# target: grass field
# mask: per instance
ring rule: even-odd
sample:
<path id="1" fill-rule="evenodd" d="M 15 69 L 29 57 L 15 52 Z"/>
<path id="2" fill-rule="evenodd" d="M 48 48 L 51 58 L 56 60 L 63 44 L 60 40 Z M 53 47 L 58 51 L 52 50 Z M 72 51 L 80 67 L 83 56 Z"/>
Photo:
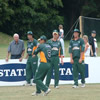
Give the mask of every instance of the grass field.
<path id="1" fill-rule="evenodd" d="M 5 59 L 7 54 L 7 51 L 9 44 L 13 39 L 12 37 L 5 34 L 0 33 L 0 59 Z M 69 57 L 68 49 L 69 45 L 69 41 L 65 41 L 65 57 Z M 25 48 L 27 48 L 27 44 L 26 46 L 27 42 L 28 41 L 24 41 L 25 43 Z M 98 46 L 100 49 L 100 42 L 98 42 Z M 100 56 L 100 52 L 98 50 L 98 56 Z M 25 54 L 26 56 L 26 51 Z"/>
<path id="2" fill-rule="evenodd" d="M 73 90 L 72 85 L 61 85 L 59 89 L 54 89 L 52 85 L 50 88 L 51 88 L 51 93 L 47 95 L 49 96 L 43 96 L 42 94 L 38 96 L 31 96 L 31 93 L 35 91 L 35 86 L 29 86 L 25 87 L 27 86 L 23 87 L 25 86 L 21 87 L 0 87 L 0 100 L 100 100 L 100 84 L 87 84 L 85 88 L 80 88 L 74 89 Z"/>

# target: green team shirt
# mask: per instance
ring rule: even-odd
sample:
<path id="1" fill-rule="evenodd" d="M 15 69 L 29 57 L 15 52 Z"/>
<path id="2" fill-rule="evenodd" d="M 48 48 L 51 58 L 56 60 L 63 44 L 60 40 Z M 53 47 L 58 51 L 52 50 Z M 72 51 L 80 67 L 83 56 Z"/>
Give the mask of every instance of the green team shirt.
<path id="1" fill-rule="evenodd" d="M 48 63 L 46 62 L 50 61 L 51 55 L 51 46 L 49 44 L 43 43 L 44 44 L 40 44 L 38 48 L 35 50 L 33 54 L 37 55 L 40 51 L 40 62 Z"/>
<path id="2" fill-rule="evenodd" d="M 28 41 L 27 46 L 27 51 L 28 55 L 32 55 L 33 49 L 35 47 L 37 47 L 37 43 L 38 43 L 36 39 L 34 39 L 32 43 L 32 41 Z"/>
<path id="3" fill-rule="evenodd" d="M 62 49 L 61 42 L 57 40 L 58 41 L 54 41 L 51 39 L 52 40 L 48 40 L 47 43 L 51 46 L 52 50 L 51 52 L 51 56 L 58 56 L 63 55 L 63 50 Z"/>
<path id="4" fill-rule="evenodd" d="M 73 58 L 80 58 L 80 53 L 83 52 L 84 52 L 85 48 L 84 40 L 81 38 L 77 39 L 79 40 L 71 40 L 70 42 L 69 49 L 69 53 L 72 53 Z"/>

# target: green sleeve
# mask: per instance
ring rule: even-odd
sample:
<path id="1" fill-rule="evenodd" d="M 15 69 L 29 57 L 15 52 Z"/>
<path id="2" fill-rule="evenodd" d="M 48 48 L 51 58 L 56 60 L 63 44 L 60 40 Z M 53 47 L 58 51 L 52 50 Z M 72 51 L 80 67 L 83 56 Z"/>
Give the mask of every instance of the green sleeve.
<path id="1" fill-rule="evenodd" d="M 36 47 L 38 44 L 37 40 L 35 38 L 34 43 Z"/>
<path id="2" fill-rule="evenodd" d="M 85 48 L 84 40 L 82 38 L 81 40 L 81 52 L 84 52 Z"/>
<path id="3" fill-rule="evenodd" d="M 27 43 L 27 54 L 28 52 L 28 41 Z"/>
<path id="4" fill-rule="evenodd" d="M 60 49 L 61 47 L 60 51 L 60 55 L 63 55 L 63 51 L 62 46 L 60 41 Z"/>
<path id="5" fill-rule="evenodd" d="M 69 46 L 69 53 L 72 53 L 72 41 L 71 39 Z"/>
<path id="6" fill-rule="evenodd" d="M 37 55 L 41 50 L 41 45 L 39 45 L 39 47 L 35 50 L 33 54 Z"/>

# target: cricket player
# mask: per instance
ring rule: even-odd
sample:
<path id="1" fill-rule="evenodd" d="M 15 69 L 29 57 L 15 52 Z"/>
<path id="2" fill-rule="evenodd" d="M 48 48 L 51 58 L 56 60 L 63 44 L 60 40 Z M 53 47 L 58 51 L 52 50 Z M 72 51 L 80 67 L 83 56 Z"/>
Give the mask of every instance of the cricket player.
<path id="1" fill-rule="evenodd" d="M 49 42 L 47 42 L 51 47 L 52 48 L 51 55 L 51 67 L 47 75 L 46 81 L 46 85 L 49 87 L 51 79 L 53 68 L 54 70 L 55 80 L 54 87 L 58 89 L 59 87 L 59 62 L 60 64 L 59 60 L 59 56 L 61 56 L 61 62 L 63 65 L 63 52 L 62 48 L 61 43 L 58 39 L 58 31 L 56 30 L 54 30 L 52 36 L 53 34 L 53 38 L 47 41 Z"/>
<path id="2" fill-rule="evenodd" d="M 26 85 L 30 85 L 30 86 L 33 85 L 34 82 L 34 79 L 32 83 L 31 80 L 33 78 L 33 76 L 35 76 L 35 72 L 36 72 L 37 66 L 38 65 L 38 56 L 36 56 L 34 58 L 32 57 L 32 53 L 37 48 L 37 40 L 33 38 L 33 32 L 32 31 L 29 31 L 27 32 L 27 36 L 29 40 L 27 44 L 27 56 L 26 56 L 26 59 L 27 59 L 27 64 L 26 64 L 26 81 L 27 81 Z M 32 76 L 32 75 L 34 75 Z M 28 58 L 28 59 L 27 58 Z"/>
<path id="3" fill-rule="evenodd" d="M 46 44 L 46 36 L 42 35 L 44 36 L 41 36 L 39 40 L 40 42 L 40 43 L 39 47 L 35 50 L 33 54 L 33 59 L 39 52 L 40 54 L 40 64 L 36 72 L 35 77 L 36 88 L 36 92 L 32 93 L 33 97 L 34 96 L 41 94 L 41 90 L 44 91 L 44 95 L 46 95 L 51 91 L 47 86 L 43 84 L 43 81 L 48 72 L 49 68 L 50 70 L 50 65 L 51 51 L 51 46 L 48 44 Z"/>
<path id="4" fill-rule="evenodd" d="M 84 40 L 81 38 L 80 37 L 81 32 L 77 29 L 74 29 L 73 39 L 70 41 L 69 49 L 70 57 L 70 61 L 72 65 L 73 69 L 73 72 L 74 84 L 73 88 L 78 88 L 78 79 L 79 73 L 80 73 L 82 80 L 81 79 L 82 86 L 80 87 L 85 87 L 85 70 L 84 57 L 84 53 L 85 47 Z"/>

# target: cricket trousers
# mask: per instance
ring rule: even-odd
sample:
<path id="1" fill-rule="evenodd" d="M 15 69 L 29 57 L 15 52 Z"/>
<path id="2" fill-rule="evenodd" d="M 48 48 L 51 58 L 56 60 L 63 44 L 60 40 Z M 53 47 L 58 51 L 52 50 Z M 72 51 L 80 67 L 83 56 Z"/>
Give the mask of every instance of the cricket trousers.
<path id="1" fill-rule="evenodd" d="M 26 79 L 27 83 L 29 83 L 30 85 L 31 80 L 33 77 L 34 76 L 35 76 L 36 71 L 38 64 L 38 57 L 36 55 L 34 58 L 31 56 L 29 56 L 27 61 L 26 68 Z M 34 81 L 33 82 L 34 84 Z"/>
<path id="2" fill-rule="evenodd" d="M 73 69 L 73 73 L 74 85 L 77 85 L 78 87 L 78 84 L 79 72 L 81 76 L 81 83 L 84 84 L 85 82 L 85 65 L 83 60 L 82 63 L 79 63 L 79 59 L 77 58 L 74 59 L 74 64 L 72 65 Z"/>
<path id="3" fill-rule="evenodd" d="M 35 78 L 35 80 L 34 80 L 36 84 L 36 93 L 41 93 L 41 90 L 45 92 L 49 89 L 48 88 L 46 85 L 44 85 L 43 81 L 48 72 L 48 71 L 50 68 L 50 63 L 44 63 L 42 61 L 36 71 Z"/>
<path id="4" fill-rule="evenodd" d="M 59 56 L 53 56 L 52 55 L 51 60 L 50 66 L 51 66 L 48 72 L 46 79 L 46 86 L 50 87 L 49 86 L 51 81 L 51 78 L 53 71 L 54 68 L 54 77 L 55 81 L 54 86 L 55 87 L 59 85 Z"/>

